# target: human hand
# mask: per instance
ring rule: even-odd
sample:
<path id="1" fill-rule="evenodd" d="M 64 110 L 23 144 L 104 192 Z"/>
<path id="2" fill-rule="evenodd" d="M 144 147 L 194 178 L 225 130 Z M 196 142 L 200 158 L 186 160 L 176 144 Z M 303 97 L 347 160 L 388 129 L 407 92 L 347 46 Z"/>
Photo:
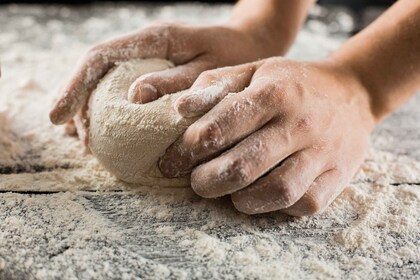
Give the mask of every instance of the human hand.
<path id="1" fill-rule="evenodd" d="M 86 135 L 89 122 L 87 113 L 89 96 L 105 73 L 118 62 L 139 58 L 164 58 L 173 62 L 177 67 L 140 77 L 132 84 L 127 97 L 131 102 L 144 103 L 154 100 L 163 95 L 180 91 L 190 87 L 200 73 L 206 70 L 222 66 L 240 64 L 268 56 L 263 44 L 258 44 L 252 36 L 233 27 L 221 26 L 205 26 L 201 27 L 170 23 L 163 24 L 156 24 L 133 33 L 97 45 L 90 49 L 82 59 L 77 69 L 64 89 L 61 97 L 50 114 L 51 121 L 55 124 L 63 124 L 76 116 L 67 128 L 68 133 L 77 133 L 74 127 L 75 123 L 79 134 Z"/>
<path id="2" fill-rule="evenodd" d="M 312 215 L 325 209 L 342 191 L 357 170 L 363 160 L 369 137 L 376 121 L 371 109 L 369 96 L 365 88 L 351 71 L 334 61 L 303 63 L 275 57 L 253 63 L 207 71 L 201 74 L 189 92 L 177 100 L 176 109 L 182 116 L 191 117 L 206 114 L 187 129 L 183 136 L 169 148 L 159 163 L 162 173 L 171 178 L 191 173 L 191 185 L 195 192 L 202 197 L 213 198 L 230 194 L 235 207 L 240 211 L 249 214 L 254 214 L 280 210 L 288 214 L 297 216 Z M 208 98 L 210 91 L 213 98 Z"/>

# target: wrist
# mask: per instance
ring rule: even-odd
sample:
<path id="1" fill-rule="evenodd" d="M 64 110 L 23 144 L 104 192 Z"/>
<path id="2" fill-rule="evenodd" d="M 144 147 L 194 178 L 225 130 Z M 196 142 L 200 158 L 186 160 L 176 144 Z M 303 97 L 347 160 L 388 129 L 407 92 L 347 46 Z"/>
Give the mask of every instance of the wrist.
<path id="1" fill-rule="evenodd" d="M 226 25 L 226 27 L 241 33 L 249 38 L 253 43 L 260 54 L 261 59 L 270 57 L 275 56 L 281 56 L 285 55 L 292 43 L 294 38 L 293 34 L 290 34 L 290 32 L 285 32 L 274 29 L 268 26 L 260 26 L 251 22 L 242 21 L 236 20 L 230 20 Z"/>
<path id="2" fill-rule="evenodd" d="M 280 56 L 285 55 L 293 42 L 298 32 L 306 17 L 308 10 L 312 5 L 314 0 L 297 1 L 295 0 L 241 0 L 234 6 L 231 18 L 228 24 L 230 27 L 247 34 L 254 39 L 264 51 L 265 57 Z"/>
<path id="3" fill-rule="evenodd" d="M 394 110 L 394 109 L 383 95 L 381 96 L 382 89 L 372 81 L 373 73 L 369 74 L 370 71 L 366 71 L 366 69 L 360 69 L 363 67 L 363 63 L 358 63 L 358 58 L 351 55 L 343 54 L 338 52 L 333 54 L 327 59 L 334 63 L 341 73 L 345 73 L 346 76 L 350 78 L 355 86 L 354 90 L 366 96 L 369 103 L 370 110 L 375 122 L 375 124 L 378 123 Z"/>
<path id="4" fill-rule="evenodd" d="M 337 93 L 342 95 L 343 101 L 349 104 L 358 104 L 358 107 L 363 115 L 363 119 L 370 128 L 372 130 L 379 123 L 382 118 L 382 115 L 377 113 L 376 105 L 369 89 L 356 71 L 347 63 L 333 56 L 331 56 L 321 62 L 323 66 L 335 80 L 332 84 L 333 85 L 336 81 L 340 88 L 335 89 Z"/>

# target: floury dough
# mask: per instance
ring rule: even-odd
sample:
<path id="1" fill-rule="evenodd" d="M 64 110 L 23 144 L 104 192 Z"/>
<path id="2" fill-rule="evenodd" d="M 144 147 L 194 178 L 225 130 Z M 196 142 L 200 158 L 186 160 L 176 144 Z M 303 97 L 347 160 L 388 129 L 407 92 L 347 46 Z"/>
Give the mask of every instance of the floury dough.
<path id="1" fill-rule="evenodd" d="M 174 66 L 168 60 L 156 59 L 146 59 L 144 60 L 135 60 L 119 64 L 116 68 L 108 73 L 100 83 L 93 95 L 90 106 L 90 147 L 92 152 L 106 169 L 122 181 L 149 186 L 176 187 L 189 186 L 189 178 L 165 178 L 158 169 L 157 162 L 167 149 L 186 129 L 194 120 L 182 118 L 174 109 L 174 102 L 183 92 L 164 96 L 155 101 L 145 104 L 135 104 L 128 102 L 125 98 L 130 86 L 139 76 L 149 73 L 164 70 Z"/>

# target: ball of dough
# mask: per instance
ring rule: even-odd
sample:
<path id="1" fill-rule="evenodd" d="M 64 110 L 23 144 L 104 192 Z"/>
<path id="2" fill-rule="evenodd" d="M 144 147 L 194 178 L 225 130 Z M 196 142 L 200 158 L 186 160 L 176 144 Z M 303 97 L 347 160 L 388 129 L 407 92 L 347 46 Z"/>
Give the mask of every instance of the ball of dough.
<path id="1" fill-rule="evenodd" d="M 196 119 L 184 119 L 174 109 L 174 102 L 183 92 L 164 96 L 155 101 L 144 104 L 135 104 L 128 102 L 125 98 L 130 86 L 139 76 L 149 73 L 164 70 L 174 66 L 171 62 L 160 59 L 145 59 L 126 62 L 120 64 L 106 75 L 92 95 L 90 107 L 90 147 L 92 152 L 103 166 L 118 178 L 126 182 L 149 186 L 176 187 L 189 186 L 189 178 L 165 178 L 161 173 L 157 165 L 159 159 L 173 142 L 182 135 L 185 130 Z"/>

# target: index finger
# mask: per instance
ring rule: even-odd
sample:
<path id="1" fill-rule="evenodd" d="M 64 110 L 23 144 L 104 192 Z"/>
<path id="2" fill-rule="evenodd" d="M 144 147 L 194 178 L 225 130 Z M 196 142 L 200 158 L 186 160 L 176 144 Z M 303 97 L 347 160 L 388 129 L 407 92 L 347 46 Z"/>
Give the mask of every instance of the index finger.
<path id="1" fill-rule="evenodd" d="M 274 106 L 268 106 L 270 102 L 268 89 L 262 87 L 257 83 L 247 88 L 243 91 L 232 95 L 224 99 L 206 114 L 190 126 L 181 137 L 172 145 L 167 149 L 165 154 L 161 158 L 159 164 L 160 169 L 163 174 L 168 177 L 178 177 L 189 173 L 194 167 L 202 162 L 210 159 L 242 140 L 249 135 L 264 126 L 275 115 Z"/>

